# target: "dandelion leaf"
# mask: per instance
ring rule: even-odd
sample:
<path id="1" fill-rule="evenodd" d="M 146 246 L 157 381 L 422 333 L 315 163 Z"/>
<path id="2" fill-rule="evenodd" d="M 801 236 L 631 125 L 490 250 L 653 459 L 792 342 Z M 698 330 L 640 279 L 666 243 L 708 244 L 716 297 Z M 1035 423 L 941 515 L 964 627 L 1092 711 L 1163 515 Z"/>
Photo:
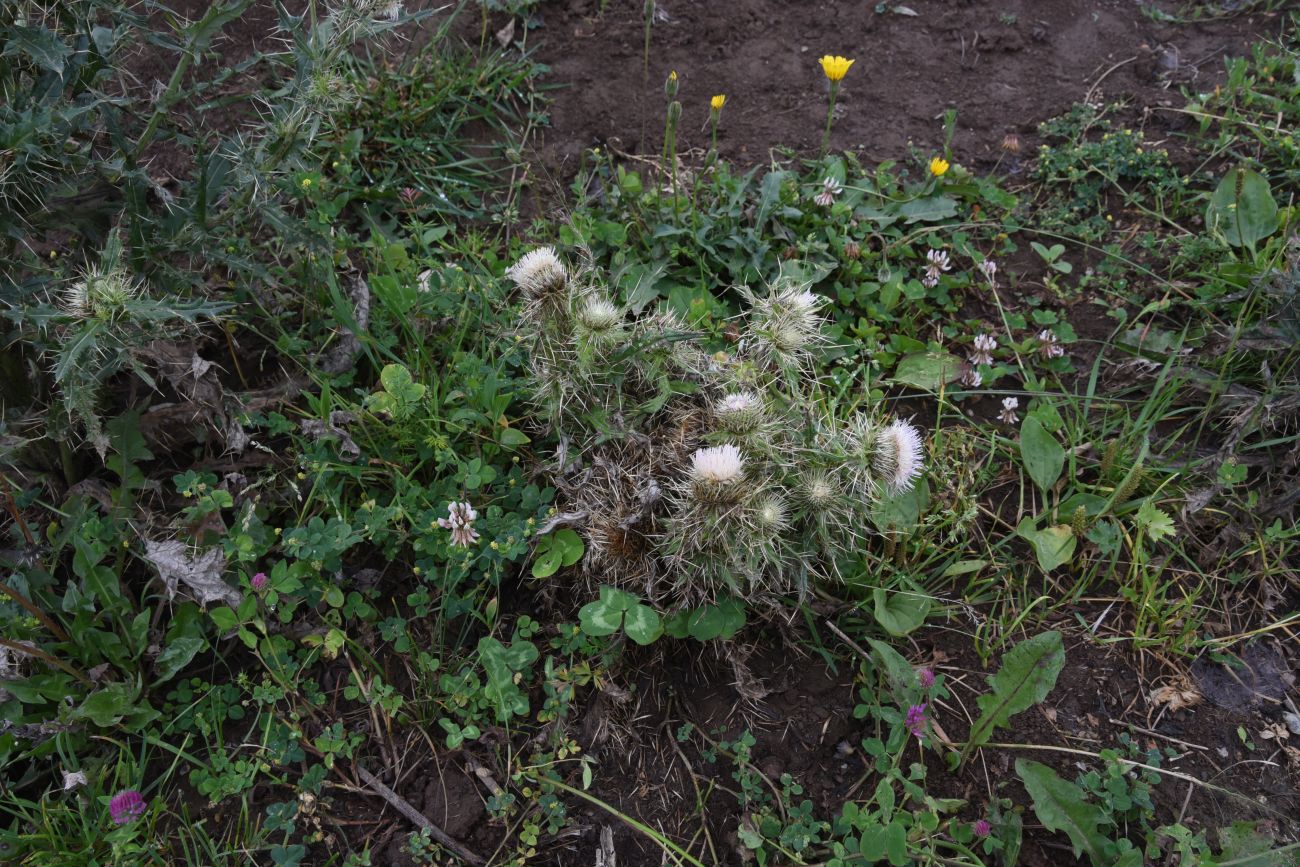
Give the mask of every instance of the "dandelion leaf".
<path id="1" fill-rule="evenodd" d="M 1054 686 L 1066 660 L 1062 637 L 1059 632 L 1050 631 L 1021 642 L 1004 655 L 1000 670 L 988 680 L 992 691 L 977 698 L 981 716 L 972 727 L 963 755 L 987 741 L 995 728 L 1010 726 L 1010 717 L 1044 700 Z"/>
<path id="2" fill-rule="evenodd" d="M 1100 829 L 1109 825 L 1105 813 L 1097 806 L 1086 802 L 1079 787 L 1063 779 L 1049 767 L 1037 762 L 1020 759 L 1015 762 L 1015 769 L 1031 799 L 1035 813 L 1046 828 L 1067 834 L 1076 857 L 1086 852 L 1093 864 L 1108 867 L 1116 862 L 1109 854 L 1113 847 Z"/>

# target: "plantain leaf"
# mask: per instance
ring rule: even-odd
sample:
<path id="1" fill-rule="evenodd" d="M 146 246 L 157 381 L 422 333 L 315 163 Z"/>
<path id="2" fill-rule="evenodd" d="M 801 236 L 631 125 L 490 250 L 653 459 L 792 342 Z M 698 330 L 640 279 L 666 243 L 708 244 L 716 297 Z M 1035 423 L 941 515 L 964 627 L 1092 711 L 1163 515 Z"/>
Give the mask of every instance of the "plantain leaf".
<path id="1" fill-rule="evenodd" d="M 1266 178 L 1253 171 L 1239 167 L 1227 172 L 1210 199 L 1205 218 L 1207 228 L 1218 231 L 1230 245 L 1254 248 L 1255 244 L 1273 234 L 1279 226 L 1278 207 Z"/>
<path id="2" fill-rule="evenodd" d="M 1030 476 L 1037 486 L 1045 492 L 1057 481 L 1064 467 L 1065 451 L 1053 435 L 1046 430 L 1041 422 L 1035 416 L 1029 415 L 1023 421 L 1020 434 L 1020 450 L 1023 463 Z"/>
<path id="3" fill-rule="evenodd" d="M 1076 858 L 1085 851 L 1094 865 L 1109 867 L 1114 861 L 1109 851 L 1114 848 L 1099 829 L 1110 824 L 1102 809 L 1086 802 L 1079 787 L 1061 778 L 1049 767 L 1037 762 L 1020 759 L 1015 762 L 1015 769 L 1031 799 L 1035 813 L 1044 826 L 1051 830 L 1064 832 L 1069 836 Z"/>
<path id="4" fill-rule="evenodd" d="M 962 757 L 988 740 L 995 728 L 1010 726 L 1010 717 L 1042 701 L 1052 689 L 1066 661 L 1061 633 L 1051 630 L 1020 643 L 1004 655 L 1001 669 L 989 679 L 991 692 L 978 697 L 977 702 L 982 713 L 971 729 Z"/>

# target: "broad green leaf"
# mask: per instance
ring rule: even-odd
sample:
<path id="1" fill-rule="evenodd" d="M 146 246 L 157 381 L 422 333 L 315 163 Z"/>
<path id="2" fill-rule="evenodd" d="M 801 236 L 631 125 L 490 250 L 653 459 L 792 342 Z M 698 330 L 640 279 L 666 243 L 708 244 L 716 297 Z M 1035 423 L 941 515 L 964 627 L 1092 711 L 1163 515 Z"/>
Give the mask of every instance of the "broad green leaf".
<path id="1" fill-rule="evenodd" d="M 1020 446 L 1022 460 L 1031 478 L 1040 489 L 1047 491 L 1059 478 L 1064 466 L 1065 451 L 1053 435 L 1047 432 L 1037 417 L 1027 415 L 1021 425 Z"/>
<path id="2" fill-rule="evenodd" d="M 108 685 L 88 696 L 70 715 L 73 720 L 88 720 L 97 726 L 107 728 L 120 721 L 135 709 L 134 705 L 139 691 L 129 684 L 118 682 Z"/>
<path id="3" fill-rule="evenodd" d="M 1244 867 L 1294 867 L 1300 860 L 1294 851 L 1278 853 L 1273 851 L 1275 840 L 1271 835 L 1260 830 L 1259 822 L 1236 821 L 1230 826 L 1219 830 L 1219 838 L 1222 849 L 1219 857 L 1224 861 L 1232 861 Z"/>
<path id="4" fill-rule="evenodd" d="M 929 222 L 934 222 L 955 217 L 957 210 L 957 201 L 948 195 L 938 194 L 922 198 L 912 200 L 903 204 L 899 209 L 899 212 L 907 224 L 924 221 Z"/>
<path id="5" fill-rule="evenodd" d="M 892 867 L 905 867 L 912 862 L 907 853 L 907 830 L 901 821 L 893 820 L 886 829 L 885 836 L 886 855 Z"/>
<path id="6" fill-rule="evenodd" d="M 1175 530 L 1172 518 L 1166 513 L 1154 505 L 1149 498 L 1142 502 L 1135 517 L 1136 523 L 1145 530 L 1149 538 L 1153 541 L 1159 541 L 1164 538 L 1175 536 Z"/>
<path id="7" fill-rule="evenodd" d="M 893 378 L 894 382 L 927 391 L 938 391 L 941 385 L 954 381 L 960 377 L 962 359 L 948 353 L 930 351 L 910 354 L 901 359 L 896 367 Z"/>
<path id="8" fill-rule="evenodd" d="M 603 600 L 596 600 L 580 608 L 579 615 L 580 624 L 583 631 L 590 636 L 597 637 L 611 635 L 618 630 L 622 622 L 623 612 L 611 606 Z"/>
<path id="9" fill-rule="evenodd" d="M 155 684 L 164 682 L 170 679 L 193 660 L 195 655 L 207 645 L 206 639 L 198 636 L 187 636 L 178 638 L 170 642 L 164 650 L 158 656 L 154 664 Z"/>
<path id="10" fill-rule="evenodd" d="M 902 637 L 921 626 L 930 610 L 932 602 L 931 598 L 924 594 L 912 592 L 889 592 L 882 588 L 873 588 L 874 616 L 878 623 L 892 636 Z"/>
<path id="11" fill-rule="evenodd" d="M 1004 655 L 1000 670 L 988 680 L 992 692 L 977 697 L 977 703 L 982 715 L 971 727 L 968 741 L 962 752 L 963 758 L 973 749 L 988 741 L 995 727 L 1008 727 L 1012 716 L 1042 701 L 1052 689 L 1065 662 L 1065 655 L 1061 633 L 1050 631 L 1021 642 Z"/>
<path id="12" fill-rule="evenodd" d="M 910 531 L 916 527 L 929 501 L 929 491 L 928 482 L 922 478 L 912 489 L 896 494 L 885 493 L 875 504 L 872 511 L 872 519 L 878 531 L 883 532 L 897 531 L 902 532 Z"/>
<path id="13" fill-rule="evenodd" d="M 1025 517 L 1016 531 L 1033 546 L 1039 566 L 1047 573 L 1068 562 L 1076 550 L 1077 540 L 1070 525 L 1055 525 L 1039 530 L 1034 527 L 1033 520 Z"/>
<path id="14" fill-rule="evenodd" d="M 904 708 L 920 700 L 921 692 L 916 672 L 913 666 L 890 645 L 875 639 L 866 639 L 872 650 L 872 657 L 879 670 L 883 671 L 896 703 Z"/>
<path id="15" fill-rule="evenodd" d="M 1078 786 L 1061 778 L 1050 767 L 1034 761 L 1019 759 L 1015 762 L 1015 769 L 1031 799 L 1035 813 L 1045 827 L 1068 835 L 1076 857 L 1085 852 L 1096 867 L 1109 867 L 1107 836 L 1100 830 L 1110 825 L 1104 812 L 1098 807 L 1085 801 L 1082 792 Z"/>
<path id="16" fill-rule="evenodd" d="M 209 616 L 220 632 L 226 632 L 234 628 L 239 623 L 239 618 L 232 609 L 223 605 L 214 607 L 207 612 Z"/>
<path id="17" fill-rule="evenodd" d="M 662 633 L 662 625 L 661 620 L 657 612 L 645 605 L 638 603 L 628 609 L 624 616 L 624 629 L 628 637 L 640 645 L 649 645 L 659 638 Z"/>
<path id="18" fill-rule="evenodd" d="M 1206 210 L 1205 223 L 1208 229 L 1219 232 L 1230 245 L 1251 247 L 1274 233 L 1279 226 L 1278 207 L 1267 180 L 1257 172 L 1239 167 L 1228 172 L 1212 195 Z"/>
<path id="19" fill-rule="evenodd" d="M 57 34 L 43 27 L 33 27 L 20 24 L 0 29 L 0 44 L 4 45 L 3 55 L 10 56 L 20 52 L 26 55 L 35 63 L 42 68 L 58 75 L 63 75 L 65 62 L 72 53 L 72 49 L 60 39 Z"/>

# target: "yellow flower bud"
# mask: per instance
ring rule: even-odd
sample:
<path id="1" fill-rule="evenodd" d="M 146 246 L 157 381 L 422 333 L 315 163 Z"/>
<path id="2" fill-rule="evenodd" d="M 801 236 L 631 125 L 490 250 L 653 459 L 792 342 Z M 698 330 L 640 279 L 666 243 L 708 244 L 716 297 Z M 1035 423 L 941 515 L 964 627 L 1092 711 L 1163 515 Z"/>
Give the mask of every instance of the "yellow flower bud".
<path id="1" fill-rule="evenodd" d="M 940 177 L 946 173 L 950 167 L 949 162 L 940 157 L 935 156 L 929 163 L 929 171 L 935 177 Z"/>
<path id="2" fill-rule="evenodd" d="M 843 79 L 855 61 L 841 56 L 826 55 L 820 58 L 819 62 L 827 79 L 832 82 L 838 82 Z"/>
<path id="3" fill-rule="evenodd" d="M 719 113 L 724 107 L 726 100 L 726 96 L 722 94 L 712 96 L 710 103 L 712 110 Z"/>

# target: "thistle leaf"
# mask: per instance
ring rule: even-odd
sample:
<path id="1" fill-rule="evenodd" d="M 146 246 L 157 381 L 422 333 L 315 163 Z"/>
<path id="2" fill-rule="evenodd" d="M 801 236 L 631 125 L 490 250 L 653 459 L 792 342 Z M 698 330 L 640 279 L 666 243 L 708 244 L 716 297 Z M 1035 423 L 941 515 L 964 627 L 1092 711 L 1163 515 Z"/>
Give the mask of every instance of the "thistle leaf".
<path id="1" fill-rule="evenodd" d="M 991 692 L 978 697 L 977 702 L 982 714 L 971 729 L 967 743 L 962 752 L 963 760 L 969 752 L 987 741 L 996 727 L 1007 727 L 1011 717 L 1042 701 L 1052 689 L 1066 659 L 1060 632 L 1051 631 L 1021 642 L 1004 655 L 1001 669 L 989 679 Z"/>

